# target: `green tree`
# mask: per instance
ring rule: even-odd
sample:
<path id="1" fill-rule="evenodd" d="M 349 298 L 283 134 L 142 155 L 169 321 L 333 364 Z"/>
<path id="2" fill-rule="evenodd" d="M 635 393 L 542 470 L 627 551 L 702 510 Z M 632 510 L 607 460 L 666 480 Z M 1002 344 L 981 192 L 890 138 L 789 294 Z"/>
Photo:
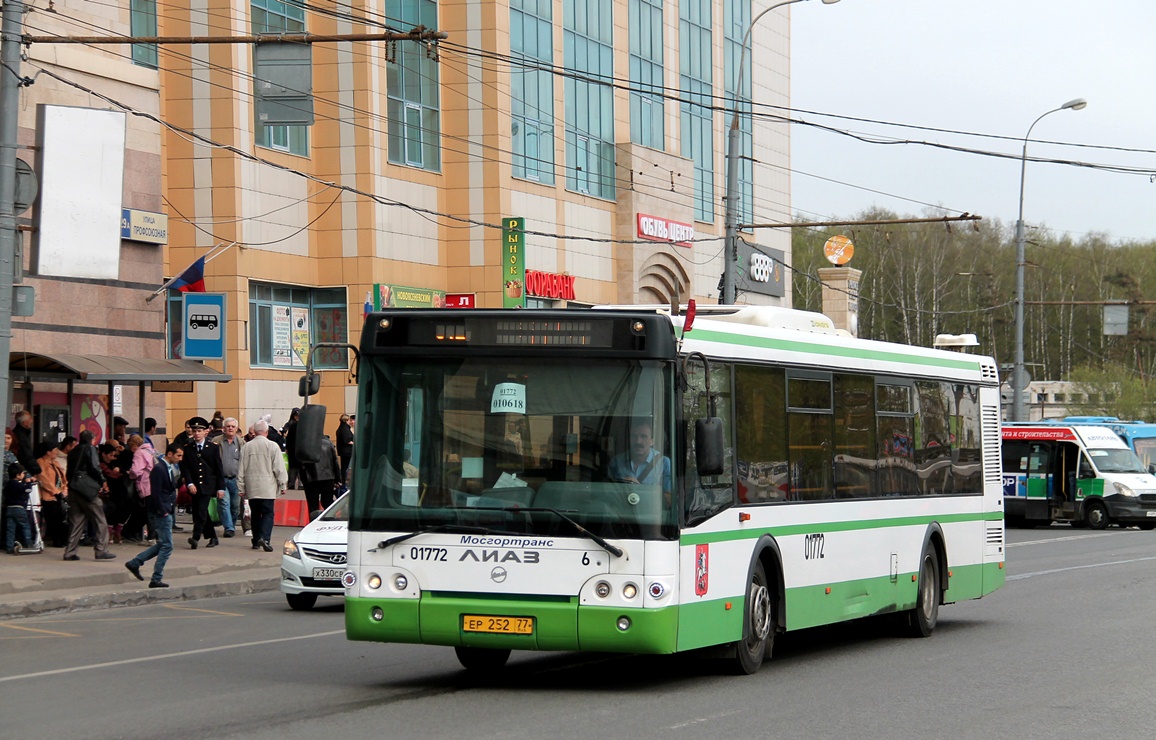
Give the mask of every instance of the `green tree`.
<path id="1" fill-rule="evenodd" d="M 856 250 L 849 266 L 861 270 L 858 335 L 865 338 L 931 346 L 937 333 L 976 333 L 981 351 L 994 357 L 1001 366 L 1010 366 L 1014 356 L 1015 241 L 1013 229 L 999 222 L 984 220 L 970 224 L 899 224 L 827 228 L 797 228 L 793 229 L 792 280 L 794 307 L 822 312 L 822 292 L 817 269 L 829 266 L 822 249 L 825 240 L 836 233 L 851 237 Z M 1143 383 L 1145 378 L 1156 378 L 1156 311 L 1143 302 L 1155 298 L 1146 292 L 1156 283 L 1156 242 L 1112 242 L 1098 233 L 1074 240 L 1037 227 L 1029 229 L 1025 273 L 1025 359 L 1032 376 L 1039 380 L 1071 380 L 1077 368 L 1089 368 L 1114 375 L 1123 367 Z M 1103 333 L 1102 305 L 1107 300 L 1132 304 L 1128 337 L 1106 337 Z M 843 220 L 896 220 L 900 214 L 874 208 Z M 944 215 L 931 210 L 922 216 Z"/>
<path id="2" fill-rule="evenodd" d="M 1116 365 L 1105 368 L 1085 366 L 1073 369 L 1070 379 L 1079 393 L 1088 400 L 1068 405 L 1073 413 L 1081 415 L 1114 416 L 1127 420 L 1156 420 L 1156 389 L 1151 382 L 1122 366 Z"/>

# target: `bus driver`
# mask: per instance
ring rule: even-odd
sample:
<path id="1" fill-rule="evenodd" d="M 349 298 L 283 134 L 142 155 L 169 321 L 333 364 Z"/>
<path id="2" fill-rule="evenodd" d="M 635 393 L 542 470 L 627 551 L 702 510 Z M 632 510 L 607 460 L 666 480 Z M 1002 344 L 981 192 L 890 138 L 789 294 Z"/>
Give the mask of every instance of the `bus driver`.
<path id="1" fill-rule="evenodd" d="M 664 494 L 671 493 L 671 460 L 654 449 L 653 423 L 646 419 L 634 419 L 630 427 L 630 450 L 613 457 L 608 467 L 608 477 L 612 480 L 637 484 L 660 485 Z"/>

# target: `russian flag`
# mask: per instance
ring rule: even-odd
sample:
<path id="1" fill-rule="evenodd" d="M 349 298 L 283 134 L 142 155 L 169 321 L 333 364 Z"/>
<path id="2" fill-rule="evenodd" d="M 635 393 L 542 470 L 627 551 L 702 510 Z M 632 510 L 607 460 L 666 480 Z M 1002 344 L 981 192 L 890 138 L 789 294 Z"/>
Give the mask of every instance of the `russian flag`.
<path id="1" fill-rule="evenodd" d="M 204 277 L 205 257 L 201 256 L 181 273 L 166 283 L 161 289 L 175 290 L 181 292 L 206 292 Z"/>

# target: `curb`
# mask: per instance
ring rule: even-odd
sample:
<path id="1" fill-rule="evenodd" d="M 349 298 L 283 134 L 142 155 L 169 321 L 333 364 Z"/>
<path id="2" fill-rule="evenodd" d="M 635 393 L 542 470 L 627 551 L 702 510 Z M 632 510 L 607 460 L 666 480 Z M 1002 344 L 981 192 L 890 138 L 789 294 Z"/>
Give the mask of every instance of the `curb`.
<path id="1" fill-rule="evenodd" d="M 279 590 L 280 574 L 270 576 L 268 566 L 256 571 L 235 571 L 233 575 L 242 577 L 221 581 L 218 574 L 209 575 L 211 582 L 174 585 L 166 589 L 149 589 L 143 583 L 140 587 L 128 589 L 122 584 L 108 591 L 73 594 L 55 592 L 34 594 L 26 601 L 5 600 L 0 606 L 0 620 L 6 620 L 55 614 L 143 605 L 150 603 L 180 601 L 268 592 Z M 203 574 L 198 580 L 205 580 Z"/>
<path id="2" fill-rule="evenodd" d="M 62 576 L 42 577 L 29 577 L 0 583 L 0 596 L 19 598 L 23 595 L 49 591 L 61 591 L 118 585 L 127 586 L 137 583 L 128 572 L 123 567 L 109 571 Z M 208 563 L 179 565 L 166 568 L 166 578 L 172 580 L 220 573 L 225 574 L 246 570 L 277 567 L 256 557 L 251 559 L 222 563 Z M 118 556 L 117 561 L 122 566 L 131 556 L 122 558 Z M 151 570 L 151 563 L 141 570 L 147 575 Z"/>

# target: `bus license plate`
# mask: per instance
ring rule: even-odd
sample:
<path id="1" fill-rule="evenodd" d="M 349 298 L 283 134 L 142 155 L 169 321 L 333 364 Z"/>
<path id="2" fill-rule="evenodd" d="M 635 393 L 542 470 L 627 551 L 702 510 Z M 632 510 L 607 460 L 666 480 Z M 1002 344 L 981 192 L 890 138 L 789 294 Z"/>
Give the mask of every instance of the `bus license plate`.
<path id="1" fill-rule="evenodd" d="M 463 631 L 502 634 L 533 635 L 534 622 L 532 618 L 481 615 L 463 615 Z"/>
<path id="2" fill-rule="evenodd" d="M 344 569 L 338 568 L 313 568 L 313 579 L 327 581 L 340 581 L 344 573 Z"/>

